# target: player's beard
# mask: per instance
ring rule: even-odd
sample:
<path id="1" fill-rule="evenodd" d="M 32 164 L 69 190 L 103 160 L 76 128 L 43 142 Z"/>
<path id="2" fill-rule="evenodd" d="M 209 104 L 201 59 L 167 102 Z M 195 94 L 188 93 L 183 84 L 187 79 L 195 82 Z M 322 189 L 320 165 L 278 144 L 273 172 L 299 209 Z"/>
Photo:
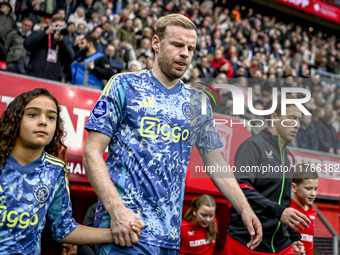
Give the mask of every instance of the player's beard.
<path id="1" fill-rule="evenodd" d="M 183 71 L 177 70 L 175 70 L 173 66 L 174 62 L 170 59 L 168 58 L 166 54 L 163 54 L 159 52 L 158 59 L 158 64 L 160 68 L 164 75 L 165 75 L 169 78 L 174 80 L 182 77 L 188 68 L 188 64 L 184 70 Z M 185 62 L 184 60 L 183 62 Z"/>
<path id="2" fill-rule="evenodd" d="M 88 47 L 87 46 L 83 48 L 84 49 L 79 50 L 78 54 L 83 57 L 85 57 L 88 50 Z"/>

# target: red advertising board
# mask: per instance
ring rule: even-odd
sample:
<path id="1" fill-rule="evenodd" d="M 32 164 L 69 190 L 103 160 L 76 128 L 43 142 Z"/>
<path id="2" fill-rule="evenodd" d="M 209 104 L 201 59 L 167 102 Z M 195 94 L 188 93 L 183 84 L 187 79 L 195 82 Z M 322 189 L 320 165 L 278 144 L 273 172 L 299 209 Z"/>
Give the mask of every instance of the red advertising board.
<path id="1" fill-rule="evenodd" d="M 340 8 L 331 4 L 324 2 L 320 0 L 274 0 L 276 1 L 294 8 L 304 11 L 323 18 L 337 23 L 340 23 Z"/>
<path id="2" fill-rule="evenodd" d="M 100 95 L 100 91 L 93 90 L 80 87 L 68 86 L 64 84 L 17 75 L 6 73 L 0 71 L 0 115 L 5 109 L 7 104 L 15 97 L 21 93 L 36 88 L 46 88 L 57 98 L 62 107 L 62 116 L 65 122 L 65 127 L 67 134 L 67 139 L 66 143 L 68 147 L 67 156 L 69 163 L 70 176 L 69 177 L 71 183 L 89 183 L 82 164 L 82 156 L 87 134 L 84 127 L 93 106 Z M 234 164 L 234 156 L 239 145 L 250 136 L 250 132 L 247 126 L 243 126 L 243 120 L 218 114 L 214 114 L 214 118 L 221 124 L 216 125 L 219 130 L 223 144 L 221 151 L 223 158 L 232 165 Z M 309 163 L 314 164 L 322 170 L 328 168 L 331 164 L 335 169 L 340 163 L 340 159 L 334 157 L 318 155 L 314 153 L 301 152 L 293 149 L 292 151 L 295 156 L 298 163 Z M 319 195 L 324 195 L 336 197 L 340 197 L 340 173 L 336 172 L 324 171 L 319 174 L 321 178 L 320 181 Z M 197 176 L 189 170 L 187 175 L 186 188 L 186 192 L 197 193 L 208 192 L 219 196 L 219 192 L 207 175 L 203 178 L 195 178 Z M 190 165 L 202 164 L 198 151 L 195 148 L 191 157 Z"/>

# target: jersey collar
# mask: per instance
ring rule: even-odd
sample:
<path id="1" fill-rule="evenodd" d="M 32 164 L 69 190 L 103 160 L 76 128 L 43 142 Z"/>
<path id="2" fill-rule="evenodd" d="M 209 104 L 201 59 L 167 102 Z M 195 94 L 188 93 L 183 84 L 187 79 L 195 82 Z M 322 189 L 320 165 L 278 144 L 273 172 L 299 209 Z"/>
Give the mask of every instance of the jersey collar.
<path id="1" fill-rule="evenodd" d="M 176 86 L 170 89 L 166 88 L 153 74 L 151 69 L 147 71 L 148 74 L 152 79 L 155 83 L 156 87 L 157 87 L 161 90 L 165 92 L 165 93 L 172 94 L 179 92 L 181 89 L 181 85 L 182 81 L 180 80 Z"/>
<path id="2" fill-rule="evenodd" d="M 23 166 L 14 158 L 12 154 L 9 154 L 9 155 L 6 160 L 6 163 L 10 164 L 12 167 L 21 173 L 25 173 L 29 172 L 33 170 L 37 167 L 40 166 L 43 161 L 45 157 L 45 151 L 43 151 L 43 153 L 41 157 Z"/>

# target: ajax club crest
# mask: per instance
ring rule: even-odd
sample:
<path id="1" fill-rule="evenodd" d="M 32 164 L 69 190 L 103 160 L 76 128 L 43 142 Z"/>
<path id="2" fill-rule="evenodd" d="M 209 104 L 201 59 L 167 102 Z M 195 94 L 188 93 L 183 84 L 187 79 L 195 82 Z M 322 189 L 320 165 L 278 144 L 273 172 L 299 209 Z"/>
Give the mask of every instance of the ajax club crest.
<path id="1" fill-rule="evenodd" d="M 34 196 L 36 200 L 40 203 L 44 203 L 48 199 L 50 192 L 47 186 L 43 184 L 39 185 L 34 188 Z"/>
<path id="2" fill-rule="evenodd" d="M 186 118 L 190 120 L 194 118 L 195 114 L 195 112 L 194 108 L 190 103 L 186 102 L 182 105 L 182 110 L 183 114 Z"/>

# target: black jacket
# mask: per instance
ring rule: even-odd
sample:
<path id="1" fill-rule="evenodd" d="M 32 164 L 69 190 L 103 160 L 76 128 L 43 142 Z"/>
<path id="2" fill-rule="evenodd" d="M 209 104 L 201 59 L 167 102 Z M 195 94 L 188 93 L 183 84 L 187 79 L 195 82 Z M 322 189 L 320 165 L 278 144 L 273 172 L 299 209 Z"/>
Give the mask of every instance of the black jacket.
<path id="1" fill-rule="evenodd" d="M 28 68 L 28 74 L 34 76 L 42 78 L 49 79 L 57 81 L 61 81 L 62 77 L 63 65 L 66 63 L 71 63 L 74 59 L 75 55 L 71 44 L 64 36 L 63 40 L 58 42 L 54 40 L 54 36 L 51 34 L 51 49 L 55 50 L 57 48 L 57 44 L 59 48 L 58 53 L 58 58 L 57 63 L 52 63 L 47 61 L 48 47 L 48 36 L 45 31 L 40 32 L 34 32 L 29 36 L 25 39 L 24 44 L 25 49 L 30 52 L 30 62 Z"/>
<path id="2" fill-rule="evenodd" d="M 285 146 L 280 154 L 279 137 L 272 135 L 268 129 L 264 129 L 257 135 L 253 136 L 242 143 L 238 149 L 235 156 L 235 165 L 236 169 L 235 176 L 249 203 L 262 224 L 263 234 L 263 239 L 261 243 L 255 250 L 260 252 L 275 253 L 280 251 L 290 246 L 293 242 L 301 239 L 301 235 L 293 230 L 288 230 L 288 226 L 282 224 L 279 220 L 285 208 L 290 207 L 292 178 L 295 162 L 294 158 L 290 151 Z M 232 207 L 230 211 L 231 220 L 228 227 L 228 234 L 233 238 L 246 245 L 250 240 L 250 236 L 242 222 L 241 217 Z M 272 167 L 279 172 L 272 171 L 262 172 L 255 171 L 256 168 L 265 169 L 262 167 Z M 247 168 L 253 171 L 242 172 Z"/>

